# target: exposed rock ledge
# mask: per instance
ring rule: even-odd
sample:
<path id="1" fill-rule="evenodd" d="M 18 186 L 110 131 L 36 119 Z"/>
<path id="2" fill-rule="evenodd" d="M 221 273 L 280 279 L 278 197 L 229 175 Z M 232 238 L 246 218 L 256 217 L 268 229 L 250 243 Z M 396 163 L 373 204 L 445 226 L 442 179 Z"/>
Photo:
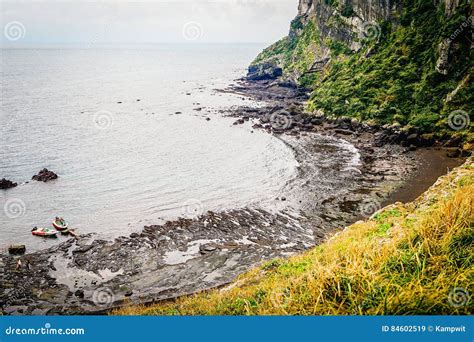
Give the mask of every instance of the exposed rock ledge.
<path id="1" fill-rule="evenodd" d="M 16 183 L 11 181 L 4 178 L 0 180 L 0 189 L 7 189 L 15 187 L 19 184 Z"/>
<path id="2" fill-rule="evenodd" d="M 38 174 L 33 176 L 32 179 L 38 181 L 47 182 L 58 178 L 58 175 L 55 173 L 51 171 L 46 168 L 45 168 L 38 173 Z"/>

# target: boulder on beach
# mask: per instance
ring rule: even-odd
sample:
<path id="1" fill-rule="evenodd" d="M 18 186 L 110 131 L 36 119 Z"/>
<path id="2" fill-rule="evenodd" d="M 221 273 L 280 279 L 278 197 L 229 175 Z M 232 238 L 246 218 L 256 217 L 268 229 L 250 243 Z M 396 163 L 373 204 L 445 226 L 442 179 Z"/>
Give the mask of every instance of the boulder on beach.
<path id="1" fill-rule="evenodd" d="M 15 187 L 19 184 L 16 183 L 11 181 L 4 178 L 0 180 L 0 189 L 7 189 Z"/>
<path id="2" fill-rule="evenodd" d="M 32 179 L 38 181 L 47 182 L 58 178 L 58 175 L 51 171 L 46 168 L 45 168 L 38 173 L 38 174 L 33 176 Z"/>
<path id="3" fill-rule="evenodd" d="M 21 255 L 25 253 L 26 251 L 26 246 L 24 245 L 10 245 L 8 249 L 9 253 L 12 255 Z"/>
<path id="4" fill-rule="evenodd" d="M 259 80 L 268 80 L 275 79 L 282 76 L 282 69 L 279 67 L 269 63 L 261 63 L 263 64 L 251 65 L 248 69 L 247 79 L 252 81 Z"/>

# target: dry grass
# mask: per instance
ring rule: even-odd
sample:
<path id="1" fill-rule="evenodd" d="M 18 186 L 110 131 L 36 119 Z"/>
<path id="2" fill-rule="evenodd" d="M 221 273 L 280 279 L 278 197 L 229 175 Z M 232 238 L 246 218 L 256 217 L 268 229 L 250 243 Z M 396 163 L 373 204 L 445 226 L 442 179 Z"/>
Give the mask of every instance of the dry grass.
<path id="1" fill-rule="evenodd" d="M 385 208 L 370 220 L 356 223 L 323 244 L 300 255 L 284 260 L 273 260 L 238 277 L 235 283 L 222 289 L 208 291 L 181 298 L 175 301 L 151 306 L 130 306 L 114 312 L 121 315 L 347 315 L 466 314 L 473 313 L 472 299 L 465 305 L 457 307 L 450 304 L 448 297 L 453 288 L 463 288 L 474 294 L 473 250 L 474 164 L 471 160 L 447 176 L 443 177 L 428 191 L 413 203 L 405 205 L 398 203 Z"/>

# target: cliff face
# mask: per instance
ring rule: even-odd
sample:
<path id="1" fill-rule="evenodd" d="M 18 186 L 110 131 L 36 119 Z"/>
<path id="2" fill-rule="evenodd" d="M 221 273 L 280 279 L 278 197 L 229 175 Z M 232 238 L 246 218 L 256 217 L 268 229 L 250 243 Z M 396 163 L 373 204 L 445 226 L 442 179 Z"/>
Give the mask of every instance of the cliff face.
<path id="1" fill-rule="evenodd" d="M 364 46 L 364 41 L 379 40 L 382 33 L 381 22 L 389 23 L 393 25 L 398 25 L 403 10 L 417 5 L 405 5 L 399 0 L 299 0 L 298 13 L 291 25 L 288 36 L 281 40 L 258 56 L 254 64 L 265 62 L 283 67 L 289 62 L 284 60 L 284 56 L 279 56 L 277 51 L 272 51 L 273 48 L 286 43 L 290 51 L 295 42 L 306 34 L 309 26 L 317 33 L 309 40 L 306 49 L 314 59 L 304 68 L 287 68 L 287 75 L 296 80 L 307 72 L 318 70 L 330 60 L 332 43 L 342 45 L 350 51 L 357 52 Z M 462 0 L 427 0 L 436 7 L 441 8 L 444 18 L 450 18 L 460 6 Z M 446 65 L 450 48 L 450 42 L 446 39 L 438 43 L 438 72 L 446 73 Z M 293 57 L 290 61 L 294 62 L 297 58 Z M 469 13 L 466 13 L 466 18 L 469 18 Z M 472 20 L 469 21 L 472 27 Z"/>
<path id="2" fill-rule="evenodd" d="M 351 51 L 359 51 L 362 46 L 362 39 L 377 39 L 380 34 L 380 28 L 377 23 L 382 20 L 394 20 L 401 7 L 396 1 L 384 0 L 345 0 L 341 1 L 331 0 L 300 0 L 298 7 L 298 14 L 292 22 L 288 36 L 281 40 L 258 56 L 254 64 L 268 63 L 285 68 L 288 76 L 295 81 L 306 73 L 320 70 L 329 60 L 331 56 L 331 43 L 342 44 Z M 301 65 L 298 64 L 300 56 L 293 56 L 289 57 L 278 54 L 280 45 L 287 45 L 287 50 L 304 50 L 301 55 L 309 56 L 308 60 Z M 306 47 L 299 44 L 299 40 L 305 40 Z"/>
<path id="3" fill-rule="evenodd" d="M 397 124 L 417 127 L 424 131 L 437 131 L 441 134 L 471 132 L 473 96 L 474 90 L 469 76 L 473 71 L 472 52 L 473 25 L 471 4 L 469 0 L 300 0 L 296 17 L 291 23 L 288 35 L 263 51 L 252 64 L 249 75 L 254 79 L 271 79 L 281 77 L 314 91 L 307 109 L 330 116 L 348 116 L 365 121 L 370 120 L 382 124 Z M 462 111 L 463 128 L 449 131 L 449 114 L 455 110 Z"/>
<path id="4" fill-rule="evenodd" d="M 358 50 L 362 47 L 357 37 L 362 37 L 367 34 L 370 25 L 382 20 L 391 20 L 399 9 L 395 1 L 375 0 L 364 1 L 362 0 L 347 0 L 338 2 L 323 0 L 300 0 L 298 11 L 298 17 L 305 23 L 310 20 L 314 21 L 323 39 L 329 38 L 344 42 L 353 50 Z"/>

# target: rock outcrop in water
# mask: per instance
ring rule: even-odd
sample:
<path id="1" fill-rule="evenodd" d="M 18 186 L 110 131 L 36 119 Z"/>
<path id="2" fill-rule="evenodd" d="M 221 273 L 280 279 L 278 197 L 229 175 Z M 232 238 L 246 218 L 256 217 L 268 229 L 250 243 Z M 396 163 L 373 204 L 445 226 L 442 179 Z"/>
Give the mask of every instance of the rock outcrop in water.
<path id="1" fill-rule="evenodd" d="M 32 179 L 38 181 L 47 182 L 58 178 L 58 175 L 55 173 L 51 171 L 46 168 L 45 168 L 38 173 L 38 174 L 33 176 Z"/>
<path id="2" fill-rule="evenodd" d="M 12 188 L 17 186 L 17 183 L 11 181 L 4 178 L 0 180 L 0 189 L 7 189 Z"/>

